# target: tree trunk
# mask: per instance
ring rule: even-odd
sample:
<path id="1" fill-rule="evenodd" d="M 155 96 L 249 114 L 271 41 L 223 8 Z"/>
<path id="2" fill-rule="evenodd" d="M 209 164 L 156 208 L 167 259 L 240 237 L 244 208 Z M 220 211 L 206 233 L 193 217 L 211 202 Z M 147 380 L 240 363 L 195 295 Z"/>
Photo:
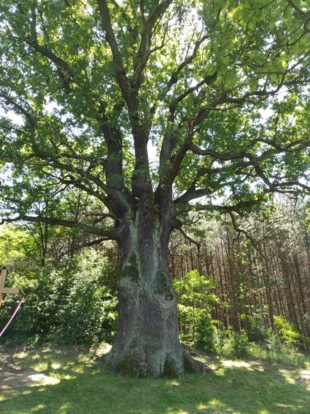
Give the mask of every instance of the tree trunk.
<path id="1" fill-rule="evenodd" d="M 123 375 L 134 377 L 176 377 L 185 372 L 197 372 L 203 370 L 203 365 L 190 357 L 184 350 L 179 341 L 176 297 L 173 289 L 168 267 L 168 243 L 171 230 L 168 221 L 161 221 L 153 214 L 139 211 L 134 218 L 118 227 L 118 240 L 120 251 L 121 266 L 120 270 L 119 295 L 118 332 L 111 351 L 107 355 L 105 361 L 108 368 Z"/>

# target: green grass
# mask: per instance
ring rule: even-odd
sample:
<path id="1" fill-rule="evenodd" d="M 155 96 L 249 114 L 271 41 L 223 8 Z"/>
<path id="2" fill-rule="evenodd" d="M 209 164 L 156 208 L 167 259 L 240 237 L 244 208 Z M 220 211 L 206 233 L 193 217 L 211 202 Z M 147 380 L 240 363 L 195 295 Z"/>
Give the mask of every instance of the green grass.
<path id="1" fill-rule="evenodd" d="M 95 352 L 72 347 L 59 349 L 40 348 L 23 351 L 7 351 L 0 347 L 3 356 L 0 360 L 0 373 L 15 367 L 24 370 L 32 369 L 52 378 L 51 383 L 42 383 L 37 386 L 0 390 L 0 412 L 7 414 L 57 414 L 149 414 L 153 413 L 166 414 L 193 414 L 214 413 L 267 414 L 300 413 L 309 414 L 310 400 L 310 364 L 304 359 L 287 364 L 268 361 L 264 357 L 260 360 L 256 357 L 246 361 L 207 359 L 208 363 L 214 368 L 213 372 L 200 375 L 186 375 L 177 380 L 137 380 L 115 376 L 105 370 L 100 360 L 96 356 Z"/>

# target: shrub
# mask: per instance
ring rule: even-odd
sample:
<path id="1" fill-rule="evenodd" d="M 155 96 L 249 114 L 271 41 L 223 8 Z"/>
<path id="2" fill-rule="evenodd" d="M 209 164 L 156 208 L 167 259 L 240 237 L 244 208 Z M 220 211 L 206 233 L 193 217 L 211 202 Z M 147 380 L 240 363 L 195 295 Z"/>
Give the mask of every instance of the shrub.
<path id="1" fill-rule="evenodd" d="M 212 291 L 214 288 L 214 281 L 210 278 L 200 275 L 196 269 L 186 274 L 185 279 L 174 279 L 174 285 L 178 300 L 180 334 L 181 338 L 184 342 L 196 345 L 207 352 L 214 353 L 216 350 L 216 329 L 211 316 L 211 306 L 219 300 Z"/>
<path id="2" fill-rule="evenodd" d="M 233 351 L 234 355 L 238 358 L 243 358 L 247 356 L 248 356 L 249 351 L 248 346 L 248 338 L 246 333 L 242 330 L 241 332 L 233 332 L 232 335 L 232 339 L 231 337 Z"/>
<path id="3" fill-rule="evenodd" d="M 293 345 L 300 345 L 300 341 L 301 337 L 296 328 L 293 324 L 286 321 L 284 317 L 282 316 L 275 316 L 274 319 L 274 324 L 278 335 L 282 342 L 286 342 Z"/>
<path id="4" fill-rule="evenodd" d="M 66 342 L 82 344 L 89 344 L 103 340 L 109 342 L 113 339 L 116 331 L 116 312 L 117 300 L 115 295 L 109 287 L 109 280 L 114 277 L 116 269 L 112 266 L 94 250 L 90 249 L 78 256 L 64 261 L 55 269 L 42 268 L 36 273 L 31 273 L 28 277 L 15 275 L 25 293 L 25 300 L 13 323 L 5 334 L 5 338 L 14 337 L 18 338 L 31 337 L 36 342 L 38 337 L 50 341 Z M 8 315 L 14 308 L 14 298 L 6 298 L 4 310 L 1 314 L 0 323 L 3 325 L 7 319 Z"/>

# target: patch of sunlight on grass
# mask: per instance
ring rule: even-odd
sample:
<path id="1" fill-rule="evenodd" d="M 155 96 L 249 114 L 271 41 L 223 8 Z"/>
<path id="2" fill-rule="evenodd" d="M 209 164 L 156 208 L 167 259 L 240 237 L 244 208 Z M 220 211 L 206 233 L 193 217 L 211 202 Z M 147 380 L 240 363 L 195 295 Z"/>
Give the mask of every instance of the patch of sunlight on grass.
<path id="1" fill-rule="evenodd" d="M 172 381 L 171 380 L 169 384 L 173 386 L 180 386 L 180 382 L 175 380 Z"/>
<path id="2" fill-rule="evenodd" d="M 22 359 L 26 358 L 29 354 L 23 351 L 22 352 L 16 353 L 14 355 L 15 358 Z"/>
<path id="3" fill-rule="evenodd" d="M 166 412 L 166 414 L 191 414 L 188 411 L 180 410 L 177 411 L 175 410 L 168 409 Z"/>
<path id="4" fill-rule="evenodd" d="M 55 385 L 60 383 L 60 380 L 54 377 L 47 376 L 43 374 L 32 374 L 34 375 L 29 375 L 28 378 L 32 381 L 41 383 L 38 385 Z M 39 384 L 35 384 L 33 385 L 37 385 Z"/>
<path id="5" fill-rule="evenodd" d="M 264 367 L 260 364 L 255 362 L 235 361 L 231 360 L 226 360 L 221 362 L 222 366 L 230 368 L 245 368 L 250 371 L 257 371 L 257 370 L 262 372 L 264 371 Z"/>
<path id="6" fill-rule="evenodd" d="M 296 383 L 294 378 L 292 377 L 292 373 L 289 371 L 284 369 L 280 369 L 279 371 L 283 376 L 287 383 L 291 384 L 295 384 Z"/>
<path id="7" fill-rule="evenodd" d="M 79 354 L 76 359 L 78 362 L 84 362 L 88 361 L 88 359 L 87 355 Z"/>
<path id="8" fill-rule="evenodd" d="M 63 411 L 67 412 L 68 409 L 69 411 L 71 404 L 67 403 L 66 403 L 62 405 L 59 410 L 61 411 L 59 412 Z"/>
<path id="9" fill-rule="evenodd" d="M 51 367 L 56 370 L 61 368 L 61 364 L 59 363 L 55 363 L 55 362 L 51 364 Z"/>
<path id="10" fill-rule="evenodd" d="M 79 366 L 71 369 L 73 371 L 71 372 L 82 374 L 84 373 L 84 368 L 83 366 Z"/>
<path id="11" fill-rule="evenodd" d="M 32 411 L 29 412 L 34 413 L 42 410 L 46 407 L 45 406 L 44 404 L 38 404 L 37 406 L 30 410 Z"/>
<path id="12" fill-rule="evenodd" d="M 296 407 L 297 406 L 287 404 L 277 403 L 278 404 L 274 404 L 278 407 L 284 408 L 288 409 L 286 408 L 295 409 Z"/>
<path id="13" fill-rule="evenodd" d="M 91 350 L 90 351 L 94 352 L 96 356 L 100 357 L 109 352 L 112 347 L 110 344 L 104 343 L 105 344 L 101 344 L 98 348 L 91 348 Z"/>
<path id="14" fill-rule="evenodd" d="M 223 361 L 222 365 L 226 367 L 242 367 L 246 368 L 252 371 L 251 364 L 244 361 L 239 361 L 225 360 L 227 361 Z"/>
<path id="15" fill-rule="evenodd" d="M 33 365 L 33 369 L 36 371 L 44 371 L 48 369 L 48 362 L 46 361 L 41 361 Z"/>
<path id="16" fill-rule="evenodd" d="M 64 363 L 61 365 L 62 369 L 68 370 L 73 368 L 71 367 L 74 367 L 75 363 L 73 362 L 71 363 Z"/>
<path id="17" fill-rule="evenodd" d="M 219 400 L 215 398 L 210 401 L 209 401 L 207 405 L 205 404 L 200 404 L 195 407 L 200 410 L 206 409 L 208 410 L 212 409 L 212 412 L 216 413 L 220 412 L 217 410 L 221 409 L 221 413 L 223 409 L 224 411 L 222 412 L 228 413 L 233 413 L 234 411 Z"/>
<path id="18" fill-rule="evenodd" d="M 93 352 L 89 352 L 86 354 L 79 354 L 77 358 L 77 361 L 80 363 L 92 364 L 93 362 L 93 358 L 97 357 L 96 356 Z"/>
<path id="19" fill-rule="evenodd" d="M 301 373 L 301 377 L 307 380 L 310 380 L 310 371 L 306 370 L 302 370 Z"/>
<path id="20" fill-rule="evenodd" d="M 197 405 L 196 408 L 200 410 L 202 409 L 206 409 L 209 407 L 206 405 L 201 403 Z"/>
<path id="21" fill-rule="evenodd" d="M 270 411 L 263 409 L 264 410 L 260 410 L 258 414 L 270 414 Z"/>
<path id="22" fill-rule="evenodd" d="M 20 394 L 24 395 L 28 395 L 31 394 L 31 391 L 27 390 L 28 391 L 24 391 Z"/>
<path id="23" fill-rule="evenodd" d="M 220 376 L 220 377 L 225 375 L 225 369 L 223 367 L 219 367 L 215 372 L 214 370 L 214 375 L 219 376 Z"/>
<path id="24" fill-rule="evenodd" d="M 77 378 L 77 377 L 72 375 L 66 374 L 63 378 L 63 379 L 68 380 L 72 380 Z"/>

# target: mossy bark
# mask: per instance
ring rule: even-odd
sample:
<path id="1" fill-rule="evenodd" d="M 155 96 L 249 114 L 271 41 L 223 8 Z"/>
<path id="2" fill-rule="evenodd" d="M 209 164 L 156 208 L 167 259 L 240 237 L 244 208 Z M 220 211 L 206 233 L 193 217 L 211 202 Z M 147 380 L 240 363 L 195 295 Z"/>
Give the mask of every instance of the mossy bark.
<path id="1" fill-rule="evenodd" d="M 107 367 L 113 371 L 129 377 L 144 378 L 177 377 L 185 372 L 197 372 L 202 370 L 202 366 L 191 358 L 184 350 L 179 340 L 176 299 L 168 269 L 168 252 L 169 228 L 156 220 L 143 220 L 139 217 L 122 228 L 120 240 L 121 268 L 119 286 L 119 302 L 118 333 L 112 348 L 105 360 Z"/>

